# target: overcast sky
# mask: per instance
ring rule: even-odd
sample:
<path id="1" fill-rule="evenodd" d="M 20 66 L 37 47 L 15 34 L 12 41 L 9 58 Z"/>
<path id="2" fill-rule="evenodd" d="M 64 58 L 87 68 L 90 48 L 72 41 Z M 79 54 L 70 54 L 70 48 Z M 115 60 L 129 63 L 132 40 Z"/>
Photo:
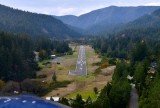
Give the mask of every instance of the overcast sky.
<path id="1" fill-rule="evenodd" d="M 12 7 L 17 8 L 23 10 L 39 13 L 54 15 L 69 15 L 67 14 L 74 15 L 80 15 L 100 8 L 107 7 L 111 5 L 120 6 L 137 6 L 144 5 L 142 6 L 147 5 L 154 6 L 156 5 L 160 6 L 160 0 L 0 0 L 0 4 L 1 4 Z"/>

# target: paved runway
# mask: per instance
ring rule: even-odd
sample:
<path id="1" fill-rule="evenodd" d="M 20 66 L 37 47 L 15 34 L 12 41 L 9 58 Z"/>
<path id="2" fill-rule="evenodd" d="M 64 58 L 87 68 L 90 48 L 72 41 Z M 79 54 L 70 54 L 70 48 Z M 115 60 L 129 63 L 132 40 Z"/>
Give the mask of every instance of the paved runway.
<path id="1" fill-rule="evenodd" d="M 87 76 L 87 72 L 86 63 L 86 58 L 85 51 L 85 47 L 81 45 L 80 47 L 78 56 L 77 61 L 76 68 L 74 72 L 69 72 L 70 75 L 76 75 Z"/>

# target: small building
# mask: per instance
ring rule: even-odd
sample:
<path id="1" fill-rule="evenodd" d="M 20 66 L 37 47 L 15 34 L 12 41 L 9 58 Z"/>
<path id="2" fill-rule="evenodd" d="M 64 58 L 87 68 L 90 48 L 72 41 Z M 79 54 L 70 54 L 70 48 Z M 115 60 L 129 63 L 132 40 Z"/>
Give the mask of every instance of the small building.
<path id="1" fill-rule="evenodd" d="M 37 62 L 39 61 L 39 52 L 35 51 L 34 50 L 35 58 L 34 60 Z"/>
<path id="2" fill-rule="evenodd" d="M 127 78 L 128 80 L 132 80 L 133 78 L 133 76 L 128 75 Z"/>
<path id="3" fill-rule="evenodd" d="M 52 97 L 46 97 L 46 100 L 51 100 L 52 101 L 59 102 L 60 98 L 61 97 L 54 97 L 50 96 Z"/>
<path id="4" fill-rule="evenodd" d="M 50 56 L 52 60 L 53 59 L 57 56 L 55 55 L 52 55 Z"/>
<path id="5" fill-rule="evenodd" d="M 155 74 L 156 71 L 155 70 L 152 66 L 149 71 L 146 73 L 151 74 Z"/>
<path id="6" fill-rule="evenodd" d="M 150 68 L 148 72 L 147 72 L 150 76 L 151 79 L 153 79 L 156 72 L 156 68 L 155 70 L 157 64 L 155 63 L 157 62 L 153 62 L 151 63 L 149 68 Z"/>

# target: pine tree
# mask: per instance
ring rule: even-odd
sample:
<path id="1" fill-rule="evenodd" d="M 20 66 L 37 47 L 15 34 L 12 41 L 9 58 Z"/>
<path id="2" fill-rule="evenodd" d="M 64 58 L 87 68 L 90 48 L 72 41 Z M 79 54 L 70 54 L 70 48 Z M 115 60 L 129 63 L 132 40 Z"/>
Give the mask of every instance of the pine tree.
<path id="1" fill-rule="evenodd" d="M 55 83 L 57 81 L 57 77 L 55 72 L 54 71 L 52 78 L 52 79 Z"/>

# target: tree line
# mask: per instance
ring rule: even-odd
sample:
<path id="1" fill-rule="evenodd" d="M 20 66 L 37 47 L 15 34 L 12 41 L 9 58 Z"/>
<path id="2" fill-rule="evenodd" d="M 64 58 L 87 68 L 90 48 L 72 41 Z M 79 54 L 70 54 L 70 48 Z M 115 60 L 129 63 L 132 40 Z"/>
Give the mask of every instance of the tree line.
<path id="1" fill-rule="evenodd" d="M 112 58 L 116 60 L 116 68 L 113 75 L 112 80 L 112 81 L 107 84 L 101 91 L 96 101 L 92 103 L 90 107 L 92 108 L 96 107 L 103 108 L 123 108 L 127 107 L 129 102 L 131 90 L 131 83 L 136 85 L 135 86 L 139 97 L 139 102 L 138 100 L 139 106 L 141 108 L 160 108 L 159 92 L 160 90 L 159 82 L 160 78 L 160 54 L 159 56 L 160 50 L 160 29 L 156 28 L 157 29 L 153 28 L 148 29 L 144 28 L 145 29 L 130 29 L 120 32 L 116 34 L 109 35 L 108 37 L 97 37 L 91 38 L 88 41 L 92 46 L 95 49 L 96 53 L 100 54 L 103 58 Z M 128 80 L 127 77 L 128 75 L 133 76 L 133 80 Z M 150 71 L 155 72 L 153 73 L 149 73 Z"/>
<path id="2" fill-rule="evenodd" d="M 38 66 L 35 60 L 33 59 L 35 58 L 34 51 L 40 52 L 44 52 L 45 54 L 42 56 L 40 56 L 40 60 L 41 58 L 42 60 L 46 58 L 51 54 L 60 53 L 62 54 L 71 50 L 68 45 L 69 44 L 63 41 L 53 40 L 44 37 L 32 38 L 28 36 L 22 35 L 18 35 L 1 32 L 0 35 L 0 79 L 6 81 L 12 80 L 15 81 L 21 81 L 27 78 L 34 78 L 36 77 L 36 73 L 35 72 L 38 68 Z"/>

